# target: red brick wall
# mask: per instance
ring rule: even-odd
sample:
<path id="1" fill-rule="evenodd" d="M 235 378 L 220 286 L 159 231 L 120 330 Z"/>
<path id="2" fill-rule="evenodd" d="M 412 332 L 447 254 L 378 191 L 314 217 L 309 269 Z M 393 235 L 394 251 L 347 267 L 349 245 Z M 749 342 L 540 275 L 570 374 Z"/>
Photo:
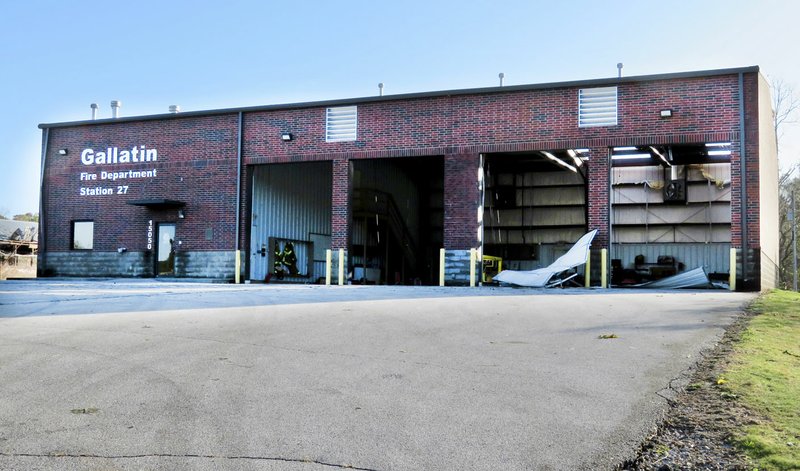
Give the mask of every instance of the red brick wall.
<path id="1" fill-rule="evenodd" d="M 444 203 L 444 247 L 448 249 L 459 250 L 479 247 L 479 242 L 477 237 L 478 223 L 477 217 L 481 194 L 478 185 L 478 171 L 480 167 L 480 154 L 446 154 L 444 160 L 444 194 L 446 195 Z"/>
<path id="2" fill-rule="evenodd" d="M 730 75 L 619 84 L 619 124 L 613 127 L 578 128 L 578 87 L 392 100 L 358 103 L 358 139 L 353 142 L 325 143 L 325 107 L 244 112 L 243 155 L 245 165 L 312 160 L 334 160 L 334 208 L 332 235 L 334 248 L 347 247 L 350 180 L 348 159 L 445 155 L 445 245 L 453 250 L 477 246 L 477 206 L 480 198 L 476 178 L 479 153 L 488 153 L 588 147 L 593 149 L 589 169 L 589 225 L 602 228 L 595 245 L 608 245 L 608 146 L 623 145 L 739 140 L 738 75 Z M 113 250 L 121 246 L 142 251 L 147 220 L 175 221 L 184 250 L 230 250 L 234 249 L 238 112 L 203 117 L 177 116 L 151 121 L 108 123 L 51 129 L 46 173 L 44 215 L 46 223 L 44 251 L 69 250 L 71 220 L 94 219 L 96 223 L 95 250 Z M 151 164 L 116 164 L 114 170 L 158 168 L 158 179 L 131 181 L 128 194 L 111 197 L 78 197 L 79 173 L 88 169 L 79 162 L 82 148 L 130 147 L 136 144 L 158 149 L 159 162 Z M 187 218 L 177 221 L 173 211 L 155 211 L 123 204 L 130 199 L 165 198 L 187 201 Z M 748 129 L 756 128 L 757 112 L 756 74 L 746 74 Z M 241 244 L 248 243 L 249 168 L 243 169 Z M 748 167 L 749 198 L 758 198 L 758 167 L 755 160 Z M 753 203 L 748 229 L 751 244 L 758 244 L 757 199 Z M 748 137 L 748 160 L 757 158 L 757 135 Z M 674 118 L 660 119 L 660 109 L 673 109 Z M 295 138 L 287 143 L 280 139 L 281 132 L 291 132 Z M 206 242 L 203 231 L 212 226 L 214 239 Z M 733 169 L 734 193 L 739 175 L 734 161 Z M 740 207 L 732 204 L 734 222 L 738 220 Z M 67 157 L 56 154 L 59 148 L 70 149 Z M 741 234 L 733 225 L 734 246 Z"/>
<path id="3" fill-rule="evenodd" d="M 759 166 L 758 123 L 758 83 L 756 74 L 744 74 L 744 101 L 746 136 L 745 149 L 747 162 L 746 171 L 747 184 L 746 197 L 747 241 L 748 248 L 752 249 L 760 247 L 760 229 L 759 220 L 760 198 L 759 187 L 760 183 Z M 732 186 L 731 200 L 732 222 L 731 230 L 732 246 L 737 247 L 742 247 L 743 238 L 742 223 L 742 162 L 739 150 L 741 142 L 738 138 L 733 143 L 733 153 L 731 162 Z M 771 104 L 766 104 L 762 106 L 771 106 Z"/>
<path id="4" fill-rule="evenodd" d="M 734 139 L 738 131 L 738 75 L 721 76 L 618 84 L 619 117 L 617 126 L 578 128 L 578 91 L 577 87 L 475 95 L 435 97 L 358 104 L 358 140 L 351 142 L 325 143 L 325 107 L 257 112 L 247 114 L 245 130 L 245 161 L 250 164 L 324 159 L 396 157 L 446 154 L 445 173 L 445 246 L 449 248 L 469 248 L 477 245 L 475 214 L 479 197 L 474 180 L 475 155 L 482 153 L 589 147 L 593 150 L 589 165 L 589 227 L 601 229 L 593 245 L 607 247 L 609 240 L 608 213 L 608 147 L 618 145 L 721 141 Z M 673 109 L 673 117 L 665 120 L 660 117 L 661 109 Z M 282 132 L 292 132 L 294 141 L 284 142 L 279 139 Z"/>
<path id="5" fill-rule="evenodd" d="M 346 159 L 335 159 L 333 163 L 332 176 L 333 180 L 332 191 L 331 244 L 331 249 L 347 249 L 349 244 L 350 195 L 351 189 L 351 167 L 350 162 Z"/>
<path id="6" fill-rule="evenodd" d="M 610 153 L 608 147 L 590 148 L 589 159 L 587 166 L 587 190 L 588 202 L 587 206 L 588 218 L 588 230 L 599 229 L 592 243 L 593 247 L 609 247 L 610 231 L 609 223 L 610 213 L 610 186 L 609 182 L 610 160 Z"/>
<path id="7" fill-rule="evenodd" d="M 43 199 L 45 251 L 69 251 L 71 242 L 71 220 L 95 220 L 94 251 L 113 251 L 122 246 L 133 252 L 146 250 L 147 221 L 176 223 L 177 237 L 182 243 L 178 249 L 186 251 L 233 250 L 235 234 L 237 115 L 103 124 L 50 129 Z M 81 164 L 81 152 L 88 147 L 97 151 L 112 147 L 129 150 L 135 145 L 158 150 L 158 161 L 121 164 L 85 165 Z M 161 198 L 185 201 L 186 219 L 177 219 L 177 209 L 156 210 L 125 204 L 131 200 Z M 100 171 L 116 172 L 128 170 L 146 171 L 157 170 L 157 177 L 113 181 L 100 179 Z M 112 189 L 115 194 L 100 196 L 80 196 L 80 187 L 103 187 Z M 80 181 L 81 172 L 97 173 L 97 181 Z M 127 194 L 117 194 L 119 186 L 128 185 Z M 208 227 L 213 231 L 212 241 L 205 240 Z M 67 149 L 68 155 L 59 155 L 58 149 Z"/>
<path id="8" fill-rule="evenodd" d="M 706 134 L 728 135 L 738 130 L 737 75 L 619 84 L 619 125 L 610 127 L 578 128 L 578 88 L 566 88 L 373 102 L 358 104 L 358 140 L 351 142 L 325 143 L 325 107 L 255 112 L 246 114 L 244 139 L 246 163 L 290 162 L 300 159 L 329 159 L 333 156 L 361 158 L 413 155 L 439 155 L 461 152 L 485 152 L 561 148 L 580 143 L 585 147 L 641 142 L 652 143 L 702 140 Z M 661 119 L 658 111 L 668 108 L 673 110 L 674 118 Z M 292 132 L 294 139 L 288 142 L 280 141 L 281 132 Z"/>

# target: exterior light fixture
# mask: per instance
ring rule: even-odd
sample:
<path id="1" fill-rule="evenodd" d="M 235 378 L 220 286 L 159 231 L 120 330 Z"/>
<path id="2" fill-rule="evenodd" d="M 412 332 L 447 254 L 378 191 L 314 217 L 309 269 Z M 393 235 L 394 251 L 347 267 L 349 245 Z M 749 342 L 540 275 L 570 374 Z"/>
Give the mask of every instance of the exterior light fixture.
<path id="1" fill-rule="evenodd" d="M 64 148 L 65 149 L 60 149 L 58 150 L 58 154 L 63 156 L 68 154 L 68 150 Z"/>
<path id="2" fill-rule="evenodd" d="M 671 118 L 673 115 L 673 110 L 671 109 L 664 109 L 660 111 L 660 117 L 663 118 Z"/>
<path id="3" fill-rule="evenodd" d="M 179 209 L 177 215 L 179 219 L 184 219 L 185 217 L 185 213 L 183 209 Z"/>
<path id="4" fill-rule="evenodd" d="M 281 137 L 282 141 L 289 141 L 293 140 L 293 136 L 292 133 L 286 132 L 285 132 L 281 134 Z"/>

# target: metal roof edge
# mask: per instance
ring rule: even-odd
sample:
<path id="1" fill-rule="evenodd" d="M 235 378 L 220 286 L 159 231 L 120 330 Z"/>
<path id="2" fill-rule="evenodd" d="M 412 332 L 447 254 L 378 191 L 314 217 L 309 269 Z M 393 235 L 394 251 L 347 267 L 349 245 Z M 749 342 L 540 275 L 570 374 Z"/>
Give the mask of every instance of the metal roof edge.
<path id="1" fill-rule="evenodd" d="M 41 129 L 79 126 L 99 124 L 108 124 L 181 118 L 186 117 L 197 117 L 265 111 L 270 111 L 352 105 L 380 102 L 465 95 L 501 93 L 584 86 L 595 86 L 652 81 L 707 77 L 745 73 L 757 73 L 761 70 L 758 65 L 745 67 L 718 69 L 622 77 L 618 77 L 532 84 L 448 90 L 377 96 L 282 104 L 263 105 L 170 113 L 66 122 L 41 123 L 37 126 Z"/>

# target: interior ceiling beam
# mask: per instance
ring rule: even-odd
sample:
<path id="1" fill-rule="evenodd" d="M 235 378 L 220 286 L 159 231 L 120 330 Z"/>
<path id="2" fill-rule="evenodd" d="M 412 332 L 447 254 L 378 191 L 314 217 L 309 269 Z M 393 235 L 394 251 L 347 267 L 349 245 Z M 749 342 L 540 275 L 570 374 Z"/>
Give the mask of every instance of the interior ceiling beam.
<path id="1" fill-rule="evenodd" d="M 716 163 L 730 163 L 730 144 L 722 144 L 710 146 L 706 144 L 678 144 L 676 145 L 657 145 L 634 146 L 614 147 L 612 153 L 612 166 L 617 167 L 646 166 L 659 165 L 663 167 L 674 165 L 682 165 Z"/>
<path id="2" fill-rule="evenodd" d="M 535 172 L 548 171 L 570 171 L 584 175 L 584 161 L 580 158 L 583 154 L 573 149 L 563 149 L 559 150 L 548 150 L 514 153 L 502 153 L 488 154 L 486 161 L 494 168 L 498 170 L 511 171 L 531 171 Z"/>

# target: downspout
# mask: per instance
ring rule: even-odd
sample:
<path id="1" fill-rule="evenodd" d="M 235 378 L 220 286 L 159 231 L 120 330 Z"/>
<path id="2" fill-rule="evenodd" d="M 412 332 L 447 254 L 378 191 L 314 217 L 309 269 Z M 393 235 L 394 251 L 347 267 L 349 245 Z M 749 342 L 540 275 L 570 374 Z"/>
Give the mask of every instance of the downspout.
<path id="1" fill-rule="evenodd" d="M 38 237 L 38 256 L 37 260 L 41 260 L 41 263 L 37 263 L 37 272 L 37 276 L 45 274 L 46 268 L 46 248 L 44 206 L 45 208 L 44 199 L 45 195 L 44 186 L 44 178 L 47 152 L 49 143 L 49 128 L 45 128 L 43 135 L 43 144 L 40 165 L 40 184 L 39 219 L 38 228 L 39 232 Z"/>
<path id="2" fill-rule="evenodd" d="M 239 111 L 238 116 L 237 156 L 237 169 L 236 192 L 236 205 L 235 212 L 236 216 L 235 241 L 235 251 L 237 260 L 240 260 L 239 249 L 240 251 L 240 229 L 241 185 L 242 154 L 243 120 L 243 112 Z M 241 268 L 239 264 L 235 269 L 239 271 L 235 275 L 235 279 L 239 279 Z"/>
<path id="3" fill-rule="evenodd" d="M 609 263 L 611 259 L 615 256 L 613 241 L 613 186 L 612 182 L 613 174 L 613 164 L 611 156 L 611 150 L 607 147 L 605 147 L 605 154 L 603 157 L 607 163 L 606 183 L 608 194 L 608 209 L 606 214 L 608 231 L 608 240 L 607 242 L 609 258 L 605 263 Z M 606 287 L 611 287 L 611 278 L 605 280 L 601 280 L 601 283 L 605 282 Z M 607 277 L 610 277 L 611 272 L 610 269 L 607 273 Z M 586 186 L 588 190 L 588 181 Z M 604 263 L 601 259 L 601 264 Z"/>
<path id="4" fill-rule="evenodd" d="M 748 249 L 747 188 L 746 153 L 746 134 L 745 121 L 744 98 L 744 80 L 743 73 L 739 72 L 738 76 L 739 96 L 740 139 L 740 152 L 741 184 L 741 214 L 740 214 L 742 241 L 742 267 L 741 274 L 743 282 L 748 279 L 748 273 L 746 260 Z"/>
<path id="5" fill-rule="evenodd" d="M 483 263 L 485 231 L 485 222 L 484 218 L 485 210 L 485 194 L 486 184 L 485 163 L 484 154 L 481 152 L 479 159 L 480 185 L 480 201 L 478 206 L 480 212 L 478 216 L 480 219 L 479 229 L 480 233 L 480 250 L 478 262 L 479 269 L 478 276 L 479 286 L 483 286 Z"/>

